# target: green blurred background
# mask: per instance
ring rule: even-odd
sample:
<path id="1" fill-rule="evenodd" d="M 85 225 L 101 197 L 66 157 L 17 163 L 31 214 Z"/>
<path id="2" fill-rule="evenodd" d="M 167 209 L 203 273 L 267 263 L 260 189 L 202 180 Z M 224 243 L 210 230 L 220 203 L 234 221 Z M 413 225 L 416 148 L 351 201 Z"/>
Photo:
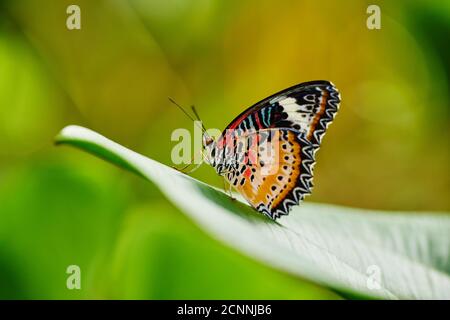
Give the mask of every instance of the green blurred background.
<path id="1" fill-rule="evenodd" d="M 0 298 L 63 299 L 87 298 L 166 299 L 174 298 L 323 299 L 340 298 L 337 294 L 306 281 L 293 278 L 263 266 L 235 252 L 208 236 L 166 200 L 153 185 L 91 156 L 69 148 L 56 148 L 51 144 L 54 136 L 64 125 L 77 124 L 89 127 L 139 152 L 170 165 L 171 132 L 180 126 L 193 130 L 192 123 L 166 100 L 169 95 L 184 105 L 195 104 L 207 127 L 222 128 L 247 106 L 277 91 L 300 82 L 316 79 L 331 79 L 341 91 L 343 100 L 338 117 L 330 128 L 318 157 L 314 194 L 307 200 L 374 209 L 450 211 L 449 138 L 450 4 L 444 1 L 217 1 L 210 0 L 126 1 L 2 1 L 0 5 Z M 66 285 L 66 267 L 72 264 L 81 266 L 82 290 L 67 290 Z M 71 4 L 80 5 L 82 29 L 69 31 L 66 27 L 66 7 Z M 381 30 L 368 30 L 366 8 L 371 3 L 381 7 Z M 221 181 L 210 167 L 203 166 L 193 176 L 220 186 Z"/>

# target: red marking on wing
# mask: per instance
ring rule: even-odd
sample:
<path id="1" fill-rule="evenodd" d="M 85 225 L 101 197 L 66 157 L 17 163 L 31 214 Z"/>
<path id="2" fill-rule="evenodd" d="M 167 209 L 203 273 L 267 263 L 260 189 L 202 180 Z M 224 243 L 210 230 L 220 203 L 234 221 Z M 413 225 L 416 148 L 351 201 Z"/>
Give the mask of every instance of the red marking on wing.
<path id="1" fill-rule="evenodd" d="M 254 113 L 256 122 L 257 122 L 257 125 L 259 129 L 263 127 L 262 126 L 260 122 L 260 120 L 258 114 L 259 113 Z"/>
<path id="2" fill-rule="evenodd" d="M 251 175 L 251 170 L 252 169 L 248 168 L 244 171 L 244 177 L 249 178 Z"/>
<path id="3" fill-rule="evenodd" d="M 249 110 L 248 111 L 244 113 L 236 119 L 235 119 L 233 123 L 231 123 L 228 127 L 228 129 L 235 129 L 250 113 L 254 111 L 253 108 L 249 108 Z"/>

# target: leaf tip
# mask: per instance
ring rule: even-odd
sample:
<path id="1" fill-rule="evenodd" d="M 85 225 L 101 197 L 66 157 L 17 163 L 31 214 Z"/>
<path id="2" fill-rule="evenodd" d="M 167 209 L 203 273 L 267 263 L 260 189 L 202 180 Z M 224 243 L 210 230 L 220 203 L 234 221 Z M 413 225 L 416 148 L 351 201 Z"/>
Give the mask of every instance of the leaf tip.
<path id="1" fill-rule="evenodd" d="M 76 125 L 69 125 L 65 127 L 55 136 L 54 140 L 54 144 L 57 145 L 63 144 L 71 140 L 73 140 L 79 138 L 88 134 L 90 130 L 86 128 Z"/>

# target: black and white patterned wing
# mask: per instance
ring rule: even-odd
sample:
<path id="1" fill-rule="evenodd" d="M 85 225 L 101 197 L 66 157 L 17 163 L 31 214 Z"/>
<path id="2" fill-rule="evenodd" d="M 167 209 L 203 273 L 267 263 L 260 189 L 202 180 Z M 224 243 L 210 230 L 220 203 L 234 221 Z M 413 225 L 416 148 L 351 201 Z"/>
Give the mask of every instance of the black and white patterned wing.
<path id="1" fill-rule="evenodd" d="M 299 84 L 277 93 L 259 102 L 247 109 L 238 116 L 228 125 L 226 129 L 238 129 L 241 131 L 265 129 L 266 128 L 290 128 L 300 132 L 304 135 L 305 139 L 311 142 L 315 148 L 319 147 L 322 138 L 328 126 L 334 118 L 338 110 L 340 102 L 340 95 L 337 89 L 331 82 L 323 80 L 318 80 Z"/>

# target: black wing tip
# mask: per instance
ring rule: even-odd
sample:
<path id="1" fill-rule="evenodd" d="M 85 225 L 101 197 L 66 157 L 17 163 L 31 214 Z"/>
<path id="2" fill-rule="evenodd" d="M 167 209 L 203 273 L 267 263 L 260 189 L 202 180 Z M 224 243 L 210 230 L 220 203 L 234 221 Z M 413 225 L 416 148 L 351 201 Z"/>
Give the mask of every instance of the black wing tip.
<path id="1" fill-rule="evenodd" d="M 302 82 L 304 83 L 299 83 L 298 86 L 302 86 L 317 85 L 334 85 L 331 81 L 327 80 L 310 80 L 312 81 Z"/>
<path id="2" fill-rule="evenodd" d="M 336 90 L 337 90 L 335 84 L 332 82 L 333 81 L 320 79 L 321 80 L 313 80 L 305 82 L 299 83 L 285 90 L 293 89 L 294 88 L 298 88 L 312 86 L 331 86 Z"/>

